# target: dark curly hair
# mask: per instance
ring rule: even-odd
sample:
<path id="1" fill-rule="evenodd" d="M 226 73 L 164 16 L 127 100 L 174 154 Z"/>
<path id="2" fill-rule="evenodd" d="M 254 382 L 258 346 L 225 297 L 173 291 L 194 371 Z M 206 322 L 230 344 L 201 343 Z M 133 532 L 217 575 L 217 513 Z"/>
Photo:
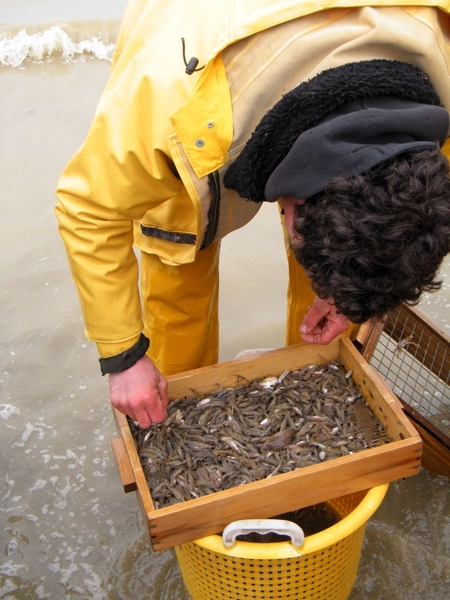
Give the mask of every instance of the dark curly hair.
<path id="1" fill-rule="evenodd" d="M 303 238 L 303 242 L 293 243 L 293 252 L 312 280 L 312 287 L 319 297 L 334 300 L 337 310 L 355 323 L 361 323 L 373 318 L 380 318 L 401 303 L 416 304 L 424 291 L 437 291 L 443 283 L 436 278 L 442 259 L 450 252 L 450 180 L 448 159 L 437 148 L 405 153 L 382 163 L 361 175 L 334 179 L 329 183 L 324 191 L 308 198 L 304 204 L 296 207 L 295 230 Z"/>

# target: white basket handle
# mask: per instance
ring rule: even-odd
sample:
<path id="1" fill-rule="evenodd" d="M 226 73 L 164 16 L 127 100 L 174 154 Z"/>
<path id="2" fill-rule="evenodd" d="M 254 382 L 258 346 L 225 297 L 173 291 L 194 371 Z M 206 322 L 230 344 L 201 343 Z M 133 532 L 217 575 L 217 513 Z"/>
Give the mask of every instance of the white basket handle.
<path id="1" fill-rule="evenodd" d="M 250 519 L 235 521 L 226 526 L 222 534 L 222 540 L 225 547 L 230 549 L 236 542 L 236 536 L 252 533 L 266 534 L 271 533 L 290 536 L 293 547 L 301 547 L 304 543 L 304 534 L 302 529 L 296 524 L 288 520 L 276 519 Z"/>

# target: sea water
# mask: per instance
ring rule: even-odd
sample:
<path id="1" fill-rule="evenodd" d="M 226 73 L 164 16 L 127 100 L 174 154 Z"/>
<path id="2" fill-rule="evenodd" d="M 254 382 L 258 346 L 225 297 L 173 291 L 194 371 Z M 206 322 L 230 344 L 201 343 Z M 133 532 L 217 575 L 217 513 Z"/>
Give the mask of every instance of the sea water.
<path id="1" fill-rule="evenodd" d="M 78 301 L 54 218 L 55 188 L 59 173 L 86 135 L 97 102 L 108 77 L 112 53 L 125 0 L 0 0 L 0 125 L 2 149 L 0 157 L 1 246 L 0 295 L 0 425 L 1 429 L 0 544 L 0 599 L 188 600 L 173 551 L 152 552 L 134 493 L 124 495 L 109 443 L 116 434 L 105 379 L 100 376 L 95 348 L 85 339 Z M 440 600 L 450 597 L 450 506 L 448 480 L 424 472 L 391 485 L 386 500 L 368 524 L 360 568 L 351 600 Z M 267 206 L 249 226 L 228 237 L 223 243 L 221 287 L 221 360 L 228 360 L 246 348 L 277 347 L 284 345 L 286 266 L 275 207 Z M 425 296 L 419 308 L 449 335 L 450 265 L 448 259 L 442 269 L 444 285 L 439 293 Z"/>

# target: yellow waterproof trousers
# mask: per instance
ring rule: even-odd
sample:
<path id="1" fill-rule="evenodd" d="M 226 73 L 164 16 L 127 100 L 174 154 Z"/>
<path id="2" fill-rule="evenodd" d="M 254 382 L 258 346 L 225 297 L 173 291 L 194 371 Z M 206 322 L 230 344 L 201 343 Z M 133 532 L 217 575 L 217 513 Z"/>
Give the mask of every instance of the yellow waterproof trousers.
<path id="1" fill-rule="evenodd" d="M 142 252 L 141 271 L 141 292 L 145 335 L 151 340 L 147 354 L 162 373 L 167 376 L 188 370 L 217 363 L 218 359 L 219 326 L 218 319 L 219 264 L 220 242 L 216 242 L 206 249 L 198 252 L 195 262 L 177 266 L 166 265 L 155 255 Z"/>
<path id="2" fill-rule="evenodd" d="M 141 286 L 145 331 L 150 340 L 148 355 L 162 373 L 167 376 L 203 366 L 218 363 L 219 329 L 218 310 L 220 241 L 216 243 L 198 253 L 195 262 L 179 266 L 170 266 L 162 263 L 158 256 L 142 253 L 141 274 Z M 310 281 L 290 250 L 287 232 L 283 226 L 284 231 L 289 273 L 289 282 L 287 294 L 286 346 L 296 343 L 304 343 L 298 331 L 304 317 L 314 300 L 315 295 L 310 286 Z M 352 335 L 358 327 L 353 325 L 347 330 L 346 335 Z"/>

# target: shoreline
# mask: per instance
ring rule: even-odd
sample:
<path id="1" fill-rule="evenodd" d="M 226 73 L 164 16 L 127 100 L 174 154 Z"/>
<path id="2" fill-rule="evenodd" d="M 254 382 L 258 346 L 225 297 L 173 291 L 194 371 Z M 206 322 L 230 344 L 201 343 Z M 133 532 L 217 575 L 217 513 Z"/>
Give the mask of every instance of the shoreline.
<path id="1" fill-rule="evenodd" d="M 6 39 L 11 40 L 24 30 L 29 35 L 39 35 L 55 27 L 60 27 L 73 37 L 76 42 L 88 36 L 92 36 L 101 34 L 107 42 L 116 41 L 121 23 L 121 18 L 108 18 L 89 19 L 71 19 L 63 18 L 51 19 L 36 23 L 6 22 L 0 22 L 0 42 Z"/>

